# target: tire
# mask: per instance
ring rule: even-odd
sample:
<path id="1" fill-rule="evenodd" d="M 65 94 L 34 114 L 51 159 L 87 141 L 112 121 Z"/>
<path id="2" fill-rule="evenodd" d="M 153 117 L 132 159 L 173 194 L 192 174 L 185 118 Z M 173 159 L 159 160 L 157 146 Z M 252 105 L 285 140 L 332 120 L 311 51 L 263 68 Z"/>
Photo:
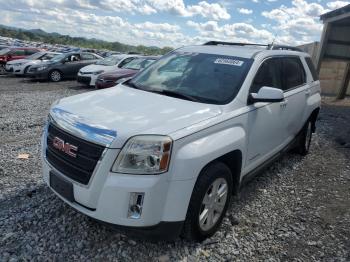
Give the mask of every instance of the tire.
<path id="1" fill-rule="evenodd" d="M 58 82 L 62 80 L 62 73 L 58 70 L 53 70 L 49 72 L 49 80 L 53 82 Z"/>
<path id="2" fill-rule="evenodd" d="M 296 152 L 303 156 L 307 155 L 309 152 L 311 144 L 312 138 L 313 128 L 313 124 L 311 120 L 308 120 L 304 126 L 302 130 L 298 139 L 298 145 L 296 149 Z"/>
<path id="3" fill-rule="evenodd" d="M 200 242 L 207 238 L 211 237 L 218 229 L 221 224 L 231 200 L 233 183 L 231 171 L 226 165 L 220 162 L 215 162 L 204 168 L 200 174 L 194 187 L 187 212 L 186 219 L 183 226 L 182 237 L 191 241 L 198 241 Z M 227 192 L 219 198 L 219 192 Z"/>
<path id="4" fill-rule="evenodd" d="M 27 68 L 26 66 L 23 72 L 23 75 L 26 76 L 30 67 L 31 66 L 27 66 Z"/>
<path id="5" fill-rule="evenodd" d="M 6 74 L 5 65 L 6 64 L 0 64 L 0 75 Z"/>

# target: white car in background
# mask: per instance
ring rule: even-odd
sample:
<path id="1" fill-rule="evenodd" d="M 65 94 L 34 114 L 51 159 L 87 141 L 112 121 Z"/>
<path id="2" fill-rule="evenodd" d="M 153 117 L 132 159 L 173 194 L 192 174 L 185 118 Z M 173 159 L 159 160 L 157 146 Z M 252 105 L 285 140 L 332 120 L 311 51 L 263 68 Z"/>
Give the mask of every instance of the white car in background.
<path id="1" fill-rule="evenodd" d="M 122 54 L 124 55 L 113 55 L 106 58 L 94 64 L 86 66 L 80 69 L 79 73 L 78 71 L 77 82 L 85 84 L 91 86 L 95 86 L 95 83 L 97 79 L 100 74 L 113 71 L 120 68 L 126 64 L 130 62 L 136 58 L 140 57 L 140 55 L 128 55 Z"/>
<path id="2" fill-rule="evenodd" d="M 6 68 L 9 69 L 12 67 L 13 70 L 11 70 L 13 74 L 18 75 L 25 75 L 28 71 L 29 67 L 33 65 L 37 65 L 43 62 L 45 62 L 60 54 L 61 53 L 55 52 L 49 52 L 46 51 L 42 52 L 38 52 L 30 56 L 29 56 L 25 59 L 20 59 L 11 61 L 6 63 Z"/>

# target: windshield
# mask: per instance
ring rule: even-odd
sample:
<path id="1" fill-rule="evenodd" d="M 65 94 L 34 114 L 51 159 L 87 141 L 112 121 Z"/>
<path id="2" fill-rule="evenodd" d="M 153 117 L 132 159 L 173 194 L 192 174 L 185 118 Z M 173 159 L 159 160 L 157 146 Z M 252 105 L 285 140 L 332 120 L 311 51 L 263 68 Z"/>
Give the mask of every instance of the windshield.
<path id="1" fill-rule="evenodd" d="M 114 56 L 110 56 L 106 58 L 101 60 L 101 61 L 96 62 L 96 66 L 97 65 L 112 66 L 117 64 L 117 63 L 123 58 Z"/>
<path id="2" fill-rule="evenodd" d="M 27 57 L 25 58 L 29 60 L 34 60 L 38 59 L 46 53 L 44 52 L 39 52 L 35 53 Z"/>
<path id="3" fill-rule="evenodd" d="M 5 48 L 1 50 L 0 51 L 0 55 L 4 55 L 8 53 L 10 50 L 9 48 Z"/>
<path id="4" fill-rule="evenodd" d="M 148 66 L 150 64 L 155 61 L 155 59 L 137 58 L 135 59 L 134 59 L 128 63 L 122 66 L 122 68 L 127 69 L 135 70 L 139 70 L 144 68 Z"/>
<path id="5" fill-rule="evenodd" d="M 155 62 L 129 82 L 131 86 L 152 92 L 162 93 L 166 95 L 176 94 L 180 98 L 188 98 L 192 97 L 194 101 L 216 104 L 225 104 L 231 101 L 237 94 L 251 65 L 253 60 L 244 58 L 211 54 L 173 52 L 165 56 Z"/>

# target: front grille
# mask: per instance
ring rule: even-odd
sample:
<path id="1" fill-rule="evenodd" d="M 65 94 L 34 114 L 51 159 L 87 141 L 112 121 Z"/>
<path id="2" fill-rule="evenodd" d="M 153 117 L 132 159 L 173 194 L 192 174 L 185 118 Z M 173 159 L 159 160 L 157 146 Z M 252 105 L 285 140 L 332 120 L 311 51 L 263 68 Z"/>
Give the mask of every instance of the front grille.
<path id="1" fill-rule="evenodd" d="M 59 171 L 68 177 L 82 184 L 87 185 L 95 168 L 98 161 L 103 153 L 104 147 L 84 140 L 74 136 L 58 128 L 50 122 L 48 129 L 47 140 L 46 158 L 51 165 Z M 56 136 L 61 139 L 66 143 L 76 146 L 78 149 L 76 153 L 76 157 L 72 157 L 64 152 L 57 149 L 53 146 L 53 140 Z"/>
<path id="2" fill-rule="evenodd" d="M 78 82 L 81 83 L 86 84 L 90 84 L 91 80 L 91 77 L 88 77 L 78 76 L 77 79 Z"/>

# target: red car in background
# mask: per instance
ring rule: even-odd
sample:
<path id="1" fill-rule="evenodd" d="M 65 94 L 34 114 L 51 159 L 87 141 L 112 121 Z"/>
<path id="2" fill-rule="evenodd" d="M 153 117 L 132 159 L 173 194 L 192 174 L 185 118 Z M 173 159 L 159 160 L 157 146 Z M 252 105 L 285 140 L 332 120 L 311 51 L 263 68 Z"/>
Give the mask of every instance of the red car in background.
<path id="1" fill-rule="evenodd" d="M 124 81 L 122 80 L 133 77 L 136 73 L 142 70 L 148 66 L 156 60 L 159 59 L 159 56 L 146 56 L 144 57 L 138 57 L 134 59 L 130 62 L 122 66 L 122 68 L 109 72 L 99 75 L 96 81 L 95 86 L 97 89 L 107 88 L 115 86 L 119 83 Z"/>
<path id="2" fill-rule="evenodd" d="M 8 61 L 10 61 L 18 59 L 22 59 L 37 52 L 41 51 L 43 50 L 38 48 L 24 47 L 9 47 L 0 50 L 0 74 L 6 73 L 5 72 L 5 66 Z"/>

